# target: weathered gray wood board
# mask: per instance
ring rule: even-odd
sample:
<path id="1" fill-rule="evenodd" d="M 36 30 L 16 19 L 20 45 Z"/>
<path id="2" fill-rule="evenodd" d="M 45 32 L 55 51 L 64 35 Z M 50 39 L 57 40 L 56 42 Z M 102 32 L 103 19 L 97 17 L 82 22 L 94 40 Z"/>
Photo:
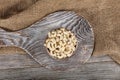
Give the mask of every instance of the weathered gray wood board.
<path id="1" fill-rule="evenodd" d="M 22 54 L 18 53 L 14 54 L 10 53 L 11 54 L 0 54 L 0 79 L 3 80 L 27 80 L 25 79 L 30 80 L 49 80 L 120 80 L 120 66 L 114 62 L 108 57 L 107 56 L 103 57 L 96 57 L 98 58 L 93 57 L 86 63 L 80 66 L 74 70 L 64 71 L 54 71 L 46 69 L 45 68 L 40 66 L 38 63 L 34 62 L 34 60 L 27 54 Z"/>
<path id="2" fill-rule="evenodd" d="M 45 68 L 54 69 L 62 69 L 66 70 L 68 67 L 73 68 L 73 67 L 77 67 L 77 63 L 78 65 L 80 62 L 82 63 L 89 59 L 92 53 L 94 46 L 94 37 L 92 28 L 88 21 L 81 16 L 77 14 L 73 11 L 57 11 L 59 12 L 52 13 L 48 15 L 42 19 L 32 25 L 27 28 L 14 32 L 9 32 L 5 31 L 2 29 L 0 29 L 0 46 L 16 46 L 23 49 L 24 50 L 37 62 L 42 65 L 44 65 L 47 67 Z M 75 54 L 71 57 L 67 59 L 62 60 L 55 60 L 50 57 L 47 53 L 48 53 L 44 45 L 45 41 L 47 37 L 47 35 L 50 31 L 62 27 L 72 32 L 76 36 L 77 42 L 77 46 L 75 51 L 74 52 Z M 76 66 L 74 66 L 75 64 Z"/>

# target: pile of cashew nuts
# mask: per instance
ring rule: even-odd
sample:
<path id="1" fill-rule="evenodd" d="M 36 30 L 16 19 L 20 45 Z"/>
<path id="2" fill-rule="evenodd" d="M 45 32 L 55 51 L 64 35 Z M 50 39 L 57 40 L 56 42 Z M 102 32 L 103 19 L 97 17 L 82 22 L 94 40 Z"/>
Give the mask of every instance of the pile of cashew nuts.
<path id="1" fill-rule="evenodd" d="M 73 54 L 76 48 L 77 42 L 77 40 L 75 36 L 71 31 L 67 30 L 64 28 L 60 28 L 58 29 L 52 30 L 52 31 L 48 33 L 48 36 L 45 42 L 44 46 L 46 47 L 49 54 L 49 55 L 53 57 L 53 58 L 62 59 L 69 57 L 71 57 Z"/>

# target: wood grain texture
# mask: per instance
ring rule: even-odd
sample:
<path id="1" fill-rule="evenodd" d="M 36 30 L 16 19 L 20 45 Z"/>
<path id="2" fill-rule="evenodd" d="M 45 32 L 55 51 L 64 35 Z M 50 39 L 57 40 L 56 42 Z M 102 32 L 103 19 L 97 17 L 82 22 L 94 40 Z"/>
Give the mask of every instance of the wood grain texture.
<path id="1" fill-rule="evenodd" d="M 10 53 L 11 54 L 0 54 L 0 62 L 1 60 L 0 67 L 0 79 L 3 80 L 3 79 L 6 80 L 119 80 L 120 78 L 119 73 L 120 75 L 120 69 L 119 65 L 112 61 L 108 56 L 98 57 L 93 57 L 86 63 L 82 65 L 79 65 L 79 67 L 74 69 L 75 70 L 61 71 L 56 71 L 50 70 L 40 66 L 39 65 L 38 63 L 34 62 L 34 60 L 26 54 L 22 54 L 18 53 L 14 54 Z"/>
<path id="2" fill-rule="evenodd" d="M 41 66 L 37 63 L 28 55 L 26 54 L 28 53 L 23 53 L 25 54 L 17 52 L 15 53 L 10 53 L 9 51 L 9 54 L 3 53 L 5 54 L 0 54 L 0 62 L 1 60 L 0 65 L 0 69 L 4 69 L 15 68 L 19 68 L 34 67 L 43 67 Z M 110 58 L 105 56 L 106 57 L 93 57 L 86 63 L 96 63 L 99 62 L 97 63 L 102 62 L 110 62 L 113 60 L 111 59 Z"/>
<path id="3" fill-rule="evenodd" d="M 119 73 L 120 74 L 120 66 L 114 62 L 112 60 L 109 56 L 101 56 L 101 57 L 91 57 L 90 60 L 84 64 L 80 65 L 77 68 L 74 69 L 72 69 L 68 71 L 53 71 L 53 70 L 50 70 L 40 66 L 38 63 L 35 62 L 29 55 L 26 53 L 25 52 L 20 52 L 18 48 L 17 51 L 14 52 L 10 52 L 9 50 L 12 50 L 13 49 L 14 50 L 14 48 L 6 48 L 6 49 L 9 49 L 8 51 L 6 50 L 6 53 L 2 53 L 0 54 L 0 80 L 119 80 L 120 79 Z M 5 50 L 5 48 L 3 48 L 1 49 L 2 51 Z"/>
<path id="4" fill-rule="evenodd" d="M 7 49 L 10 49 L 7 51 L 6 49 L 6 52 L 7 53 L 1 53 L 0 56 L 0 80 L 119 80 L 120 78 L 119 73 L 120 75 L 120 66 L 114 62 L 112 60 L 109 56 L 93 57 L 91 57 L 89 61 L 84 64 L 78 66 L 78 67 L 68 71 L 55 71 L 47 69 L 43 67 L 42 67 L 31 58 L 28 54 L 24 52 L 20 52 L 18 48 L 17 51 L 13 52 L 8 51 L 10 50 L 15 50 L 13 49 L 15 48 L 6 48 Z M 5 48 L 4 48 L 0 49 L 3 51 Z"/>
<path id="5" fill-rule="evenodd" d="M 42 66 L 43 66 L 50 69 L 59 70 L 65 70 L 77 67 L 79 65 L 82 63 L 86 62 L 91 56 L 94 46 L 94 37 L 92 28 L 87 20 L 82 17 L 83 16 L 78 15 L 73 11 L 57 11 L 59 12 L 52 13 L 45 17 L 41 20 L 39 21 L 27 28 L 19 31 L 13 32 L 8 32 L 1 29 L 0 32 L 0 43 L 1 45 L 10 46 L 16 46 L 22 49 L 28 53 L 32 58 Z M 73 32 L 77 39 L 77 42 L 78 44 L 73 56 L 72 57 L 61 60 L 56 60 L 49 56 L 46 49 L 44 45 L 44 43 L 47 37 L 48 32 L 55 29 L 60 28 L 60 27 L 64 27 L 64 28 Z"/>

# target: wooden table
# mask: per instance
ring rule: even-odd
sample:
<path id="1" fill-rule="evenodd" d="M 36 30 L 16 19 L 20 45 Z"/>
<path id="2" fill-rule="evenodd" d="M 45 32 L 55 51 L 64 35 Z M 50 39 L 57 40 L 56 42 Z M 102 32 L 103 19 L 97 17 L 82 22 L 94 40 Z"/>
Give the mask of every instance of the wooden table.
<path id="1" fill-rule="evenodd" d="M 25 80 L 23 79 L 32 80 L 120 80 L 120 66 L 116 63 L 110 58 L 107 56 L 97 57 L 93 57 L 85 64 L 79 66 L 79 68 L 74 69 L 76 70 L 62 71 L 54 71 L 46 69 L 43 67 L 42 67 L 32 59 L 29 55 L 25 53 L 20 51 L 21 50 L 15 51 L 16 50 L 11 51 L 10 52 L 11 48 L 6 48 L 8 49 L 1 49 L 0 56 L 0 80 Z"/>

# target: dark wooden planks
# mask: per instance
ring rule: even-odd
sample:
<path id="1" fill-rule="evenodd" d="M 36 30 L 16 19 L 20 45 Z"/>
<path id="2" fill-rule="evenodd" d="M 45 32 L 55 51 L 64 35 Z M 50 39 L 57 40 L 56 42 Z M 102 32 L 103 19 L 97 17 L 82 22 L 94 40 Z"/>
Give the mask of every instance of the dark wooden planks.
<path id="1" fill-rule="evenodd" d="M 91 63 L 82 65 L 77 69 L 69 71 L 51 71 L 47 69 L 40 67 L 42 68 L 24 68 L 10 69 L 6 69 L 0 70 L 0 79 L 16 80 L 32 79 L 35 80 L 33 79 L 39 80 L 37 79 L 44 80 L 119 80 L 120 78 L 120 68 L 116 63 L 109 61 L 111 62 L 103 62 Z"/>
<path id="2" fill-rule="evenodd" d="M 92 57 L 88 62 L 84 64 L 79 66 L 80 67 L 73 69 L 75 70 L 63 71 L 54 71 L 43 68 L 45 67 L 40 67 L 40 65 L 33 60 L 28 54 L 22 54 L 18 53 L 14 54 L 10 53 L 11 54 L 0 54 L 0 78 L 1 80 L 5 79 L 12 80 L 20 80 L 31 79 L 50 80 L 119 80 L 120 78 L 120 69 L 119 65 L 112 61 L 108 56 L 98 57 Z"/>
<path id="3" fill-rule="evenodd" d="M 4 69 L 15 68 L 21 68 L 30 67 L 34 67 L 35 66 L 36 67 L 41 65 L 38 65 L 29 55 L 25 54 L 0 54 L 0 69 Z"/>
<path id="4" fill-rule="evenodd" d="M 33 67 L 40 67 L 40 65 L 33 60 L 28 54 L 18 53 L 15 54 L 14 52 L 14 54 L 10 53 L 8 54 L 0 54 L 0 69 L 5 69 L 14 68 L 18 68 Z M 106 57 L 95 57 L 97 58 L 93 57 L 86 63 L 102 62 L 107 61 L 112 61 L 109 57 L 105 56 Z"/>

